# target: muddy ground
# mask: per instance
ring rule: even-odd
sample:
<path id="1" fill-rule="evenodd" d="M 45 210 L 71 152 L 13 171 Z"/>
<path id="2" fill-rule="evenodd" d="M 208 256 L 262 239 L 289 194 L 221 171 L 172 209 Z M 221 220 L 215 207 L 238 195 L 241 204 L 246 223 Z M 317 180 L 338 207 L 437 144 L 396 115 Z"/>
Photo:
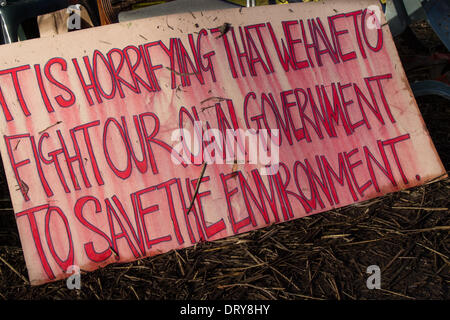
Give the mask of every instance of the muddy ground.
<path id="1" fill-rule="evenodd" d="M 68 290 L 64 280 L 35 287 L 25 284 L 27 273 L 3 170 L 0 172 L 0 299 L 449 299 L 449 259 L 449 238 L 450 222 L 448 209 L 450 193 L 450 180 L 448 179 L 392 194 L 364 203 L 319 214 L 218 241 L 199 244 L 193 247 L 126 264 L 114 265 L 89 273 L 82 273 L 82 290 Z M 424 46 L 419 45 L 406 35 L 395 40 L 410 81 L 432 78 L 436 71 L 430 67 L 408 68 L 411 55 L 447 52 L 427 24 L 423 22 L 414 24 L 413 30 Z M 449 168 L 449 125 L 450 106 L 448 101 L 433 95 L 416 99 L 445 168 Z M 376 264 L 381 267 L 381 290 L 369 290 L 366 286 L 366 267 Z"/>

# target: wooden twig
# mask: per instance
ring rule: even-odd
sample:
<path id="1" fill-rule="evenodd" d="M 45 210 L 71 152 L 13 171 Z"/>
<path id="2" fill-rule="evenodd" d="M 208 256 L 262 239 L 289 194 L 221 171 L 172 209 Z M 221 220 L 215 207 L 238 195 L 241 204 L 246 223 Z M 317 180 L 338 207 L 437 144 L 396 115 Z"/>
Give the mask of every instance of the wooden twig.
<path id="1" fill-rule="evenodd" d="M 18 140 L 18 141 L 14 149 L 14 151 L 16 151 L 21 140 Z"/>
<path id="2" fill-rule="evenodd" d="M 19 179 L 17 187 L 19 188 L 15 190 L 18 191 L 20 190 L 24 196 L 28 196 L 29 187 L 23 180 L 20 180 Z"/>
<path id="3" fill-rule="evenodd" d="M 27 284 L 29 284 L 29 281 L 20 273 L 5 260 L 1 257 L 1 254 L 0 256 L 0 260 L 7 266 L 16 274 Z"/>
<path id="4" fill-rule="evenodd" d="M 193 206 L 195 200 L 199 191 L 199 188 L 201 184 L 207 165 L 206 161 L 203 165 L 203 167 L 199 178 L 198 181 L 196 188 L 194 192 L 193 197 L 189 206 L 187 210 L 187 215 L 189 214 Z"/>
<path id="5" fill-rule="evenodd" d="M 179 72 L 175 70 L 170 68 L 171 67 L 164 67 L 168 70 L 178 75 L 183 76 L 197 75 L 198 73 L 199 72 L 195 73 L 196 72 L 192 73 L 185 73 Z"/>
<path id="6" fill-rule="evenodd" d="M 215 38 L 216 39 L 218 39 L 224 36 L 231 28 L 231 24 L 226 22 L 218 28 L 220 31 L 220 35 Z"/>
<path id="7" fill-rule="evenodd" d="M 203 104 L 208 101 L 213 100 L 217 100 L 217 102 L 220 102 L 226 100 L 225 98 L 221 97 L 210 97 L 206 99 L 205 99 L 200 102 L 200 104 Z"/>

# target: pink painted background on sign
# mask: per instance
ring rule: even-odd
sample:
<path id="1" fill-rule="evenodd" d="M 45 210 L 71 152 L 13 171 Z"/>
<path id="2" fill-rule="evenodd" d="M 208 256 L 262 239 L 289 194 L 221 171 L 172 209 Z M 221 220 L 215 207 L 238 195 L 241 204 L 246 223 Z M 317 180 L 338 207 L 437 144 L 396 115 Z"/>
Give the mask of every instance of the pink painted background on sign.
<path id="1" fill-rule="evenodd" d="M 367 23 L 372 11 L 367 9 L 374 1 L 325 1 L 316 3 L 198 12 L 128 22 L 0 47 L 1 150 L 31 283 L 38 284 L 67 277 L 66 271 L 71 264 L 88 271 L 116 262 L 125 262 L 244 232 L 354 203 L 427 182 L 445 173 L 419 112 L 400 62 L 388 27 L 381 16 L 381 29 L 370 28 Z M 171 161 L 172 132 L 181 127 L 192 130 L 194 120 L 202 121 L 204 128 L 280 129 L 280 172 L 271 176 L 261 175 L 257 164 L 207 165 L 192 211 L 187 212 L 203 168 L 202 164 L 176 165 Z"/>

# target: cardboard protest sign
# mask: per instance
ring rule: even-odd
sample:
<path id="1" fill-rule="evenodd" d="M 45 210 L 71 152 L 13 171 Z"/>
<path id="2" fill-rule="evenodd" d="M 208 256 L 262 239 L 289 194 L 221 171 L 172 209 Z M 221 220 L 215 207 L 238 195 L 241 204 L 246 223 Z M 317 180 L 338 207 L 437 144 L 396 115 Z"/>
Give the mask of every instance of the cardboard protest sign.
<path id="1" fill-rule="evenodd" d="M 428 134 L 398 57 L 391 35 L 378 6 L 368 1 L 335 1 L 199 12 L 133 21 L 0 47 L 1 151 L 31 284 L 38 284 L 66 277 L 74 264 L 84 270 L 91 270 L 116 262 L 126 262 L 259 228 L 347 205 L 427 182 L 445 172 Z"/>

